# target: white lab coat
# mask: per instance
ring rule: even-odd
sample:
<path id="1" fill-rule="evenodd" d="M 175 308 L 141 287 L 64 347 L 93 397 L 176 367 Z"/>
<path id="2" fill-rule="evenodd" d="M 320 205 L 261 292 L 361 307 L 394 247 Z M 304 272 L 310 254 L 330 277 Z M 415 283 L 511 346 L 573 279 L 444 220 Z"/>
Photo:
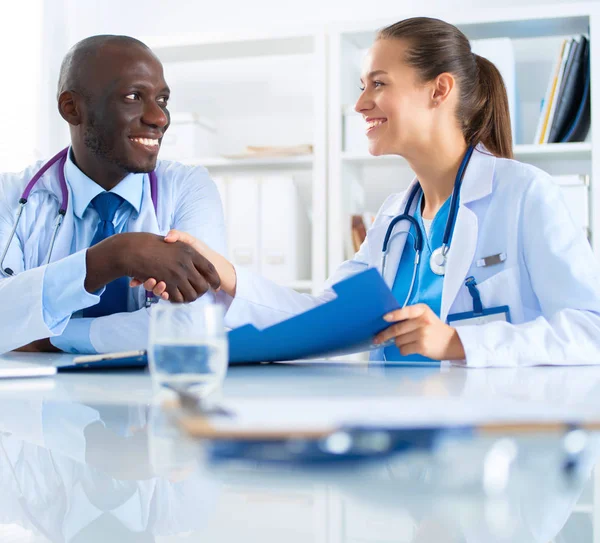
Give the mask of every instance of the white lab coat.
<path id="1" fill-rule="evenodd" d="M 0 274 L 0 354 L 36 340 L 61 334 L 66 323 L 57 330 L 49 330 L 44 318 L 42 293 L 47 256 L 59 206 L 60 185 L 55 164 L 39 180 L 30 196 L 4 264 L 16 273 L 15 277 L 5 278 Z M 127 232 L 145 232 L 164 235 L 172 228 L 178 228 L 204 240 L 208 245 L 220 252 L 226 252 L 224 218 L 217 189 L 204 168 L 194 168 L 167 161 L 159 161 L 156 169 L 158 185 L 158 204 L 156 214 L 151 199 L 149 176 L 144 177 L 143 196 L 139 214 L 129 220 Z M 128 313 L 120 313 L 94 319 L 90 331 L 90 339 L 97 352 L 109 352 L 145 348 L 147 344 L 149 313 L 144 307 L 145 295 L 142 287 L 129 290 Z M 44 163 L 38 162 L 20 173 L 0 175 L 0 254 L 4 249 L 14 222 L 19 200 L 26 184 Z M 69 194 L 68 207 L 50 259 L 54 262 L 71 256 L 74 231 L 73 192 L 67 182 Z M 64 286 L 78 292 L 82 290 L 86 272 L 82 270 L 81 283 Z"/>
<path id="2" fill-rule="evenodd" d="M 444 322 L 449 314 L 472 310 L 472 300 L 464 283 L 468 275 L 476 278 L 484 308 L 509 305 L 512 323 L 494 322 L 479 326 L 464 326 L 457 329 L 466 354 L 465 364 L 473 367 L 548 364 L 600 364 L 600 268 L 582 231 L 575 226 L 564 203 L 559 189 L 548 174 L 532 166 L 512 160 L 496 158 L 479 145 L 474 152 L 464 177 L 456 223 L 448 258 L 442 293 L 441 318 Z M 262 328 L 335 297 L 331 285 L 372 266 L 381 271 L 381 248 L 390 220 L 403 212 L 408 191 L 390 196 L 383 204 L 363 244 L 352 260 L 344 262 L 328 281 L 327 289 L 320 297 L 300 294 L 238 269 L 237 294 L 228 312 L 228 323 L 233 326 L 251 322 Z M 407 236 L 394 236 L 389 246 L 384 279 L 388 286 L 392 287 Z M 504 252 L 507 258 L 503 263 L 488 267 L 477 267 L 477 260 Z M 380 349 L 371 355 L 375 359 L 383 357 Z M 394 232 L 408 227 L 399 223 Z"/>

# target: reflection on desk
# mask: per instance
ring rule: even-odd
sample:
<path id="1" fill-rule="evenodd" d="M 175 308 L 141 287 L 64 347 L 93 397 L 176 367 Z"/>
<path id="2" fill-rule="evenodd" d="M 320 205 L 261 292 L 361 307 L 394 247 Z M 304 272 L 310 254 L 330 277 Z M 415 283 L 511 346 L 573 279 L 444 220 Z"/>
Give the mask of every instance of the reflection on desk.
<path id="1" fill-rule="evenodd" d="M 589 447 L 578 477 L 568 480 L 561 476 L 562 445 L 557 438 L 533 436 L 515 440 L 518 452 L 502 488 L 486 494 L 480 480 L 491 441 L 480 440 L 448 447 L 435 458 L 425 455 L 407 455 L 366 469 L 349 472 L 278 470 L 255 464 L 214 469 L 204 464 L 201 445 L 185 441 L 150 404 L 151 392 L 148 375 L 59 376 L 51 390 L 11 392 L 0 401 L 0 541 L 114 543 L 148 541 L 171 543 L 177 541 L 249 541 L 298 543 L 481 542 L 544 542 L 579 543 L 591 540 L 593 507 L 574 514 L 582 490 L 591 481 L 590 472 L 597 459 L 595 446 Z M 586 408 L 600 412 L 600 368 L 535 368 L 530 370 L 398 369 L 326 367 L 265 366 L 230 370 L 225 388 L 225 398 L 322 398 L 327 396 L 365 398 L 394 396 L 448 398 L 476 404 L 479 399 L 519 402 L 562 406 L 566 413 Z M 111 402 L 102 402 L 102 389 Z"/>

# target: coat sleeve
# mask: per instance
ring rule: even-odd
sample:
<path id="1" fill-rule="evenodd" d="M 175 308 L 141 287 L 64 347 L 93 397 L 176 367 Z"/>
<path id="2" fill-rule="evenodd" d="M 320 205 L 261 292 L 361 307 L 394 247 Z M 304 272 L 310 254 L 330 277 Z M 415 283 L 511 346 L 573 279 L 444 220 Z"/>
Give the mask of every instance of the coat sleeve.
<path id="1" fill-rule="evenodd" d="M 530 282 L 543 315 L 532 321 L 516 325 L 504 322 L 495 322 L 480 326 L 465 326 L 456 328 L 466 353 L 466 365 L 471 367 L 500 366 L 521 366 L 545 364 L 558 365 L 600 364 L 600 267 L 582 231 L 575 226 L 563 201 L 559 188 L 548 179 L 535 179 L 528 188 L 522 201 L 520 239 L 525 268 Z"/>
<path id="2" fill-rule="evenodd" d="M 260 329 L 273 325 L 290 317 L 306 311 L 335 298 L 335 292 L 331 289 L 333 285 L 370 267 L 369 258 L 369 232 L 354 258 L 343 262 L 326 282 L 323 292 L 318 295 L 311 295 L 297 292 L 292 289 L 277 284 L 254 273 L 241 269 L 237 269 L 237 285 L 236 296 L 231 302 L 226 317 L 226 325 L 232 329 L 250 323 Z M 373 227 L 382 219 L 379 213 L 374 222 Z"/>
<path id="3" fill-rule="evenodd" d="M 48 265 L 25 270 L 22 241 L 16 234 L 10 245 L 5 264 L 9 263 L 16 275 L 8 278 L 0 273 L 0 354 L 12 350 L 37 340 L 60 335 L 66 327 L 73 312 L 95 304 L 99 298 L 85 291 L 84 284 L 86 273 L 85 250 Z M 7 204 L 5 193 L 0 189 L 0 255 L 4 251 L 14 224 L 14 212 Z M 44 296 L 45 280 L 48 275 L 57 278 L 58 294 L 51 308 L 44 305 Z"/>

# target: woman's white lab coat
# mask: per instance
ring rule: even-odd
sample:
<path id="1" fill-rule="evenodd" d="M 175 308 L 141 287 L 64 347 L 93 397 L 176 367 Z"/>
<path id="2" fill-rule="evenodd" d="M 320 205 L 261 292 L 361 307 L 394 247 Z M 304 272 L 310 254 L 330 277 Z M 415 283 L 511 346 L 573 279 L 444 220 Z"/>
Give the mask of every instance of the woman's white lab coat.
<path id="1" fill-rule="evenodd" d="M 479 145 L 474 152 L 463 181 L 459 208 L 444 279 L 440 319 L 446 321 L 449 314 L 473 310 L 472 299 L 464 283 L 467 277 L 474 276 L 485 308 L 509 305 L 511 322 L 493 322 L 478 326 L 462 326 L 457 329 L 466 354 L 466 365 L 475 367 L 547 364 L 600 364 L 600 267 L 583 232 L 574 225 L 559 189 L 548 174 L 532 166 L 512 160 L 496 158 Z M 328 280 L 327 289 L 318 297 L 300 294 L 242 270 L 238 270 L 237 293 L 227 313 L 228 326 L 235 326 L 251 322 L 259 327 L 264 327 L 331 299 L 334 295 L 330 286 L 371 266 L 381 271 L 382 242 L 390 221 L 403 212 L 410 187 L 406 192 L 392 195 L 384 202 L 363 244 L 352 260 L 344 262 Z M 389 245 L 384 280 L 392 287 L 407 236 L 394 236 Z M 494 266 L 478 267 L 477 260 L 504 252 L 507 260 Z M 395 232 L 408 228 L 405 222 L 396 226 Z M 381 351 L 376 351 L 371 358 L 381 358 Z"/>

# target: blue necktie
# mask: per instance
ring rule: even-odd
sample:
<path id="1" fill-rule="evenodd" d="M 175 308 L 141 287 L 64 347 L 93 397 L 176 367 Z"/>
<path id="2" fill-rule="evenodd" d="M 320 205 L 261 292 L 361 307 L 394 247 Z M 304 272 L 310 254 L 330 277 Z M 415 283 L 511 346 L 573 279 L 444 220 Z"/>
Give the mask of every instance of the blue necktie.
<path id="1" fill-rule="evenodd" d="M 129 279 L 126 277 L 121 277 L 107 285 L 98 304 L 83 311 L 83 316 L 89 318 L 99 317 L 127 311 L 127 302 L 129 286 Z M 95 233 L 90 246 L 93 246 L 116 233 L 113 221 L 118 208 L 124 200 L 119 195 L 109 192 L 103 192 L 95 197 L 90 204 L 98 212 L 100 219 Z"/>

